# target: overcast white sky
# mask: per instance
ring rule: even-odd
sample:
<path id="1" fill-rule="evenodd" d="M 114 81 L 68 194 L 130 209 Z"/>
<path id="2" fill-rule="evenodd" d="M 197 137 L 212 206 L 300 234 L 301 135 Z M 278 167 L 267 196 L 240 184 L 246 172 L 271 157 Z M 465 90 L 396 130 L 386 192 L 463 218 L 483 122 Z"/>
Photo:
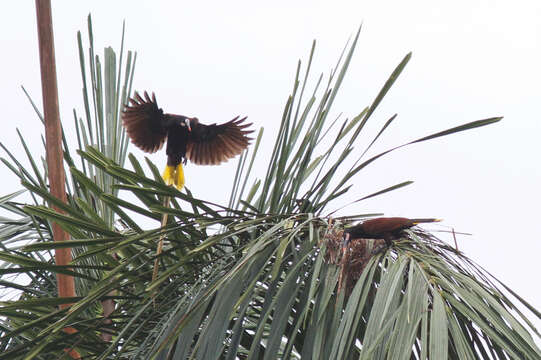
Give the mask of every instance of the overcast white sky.
<path id="1" fill-rule="evenodd" d="M 329 72 L 348 38 L 364 23 L 354 59 L 333 110 L 351 118 L 371 102 L 391 72 L 408 51 L 414 52 L 411 61 L 368 125 L 369 134 L 375 132 L 395 111 L 399 116 L 374 150 L 380 150 L 469 121 L 502 115 L 506 118 L 498 124 L 407 148 L 377 161 L 354 180 L 352 199 L 405 180 L 415 180 L 409 187 L 348 208 L 342 213 L 383 212 L 389 216 L 444 217 L 444 225 L 474 236 L 459 238 L 459 248 L 541 310 L 541 291 L 539 283 L 541 176 L 540 148 L 541 62 L 541 1 L 457 1 L 444 3 L 432 1 L 340 1 L 276 1 L 262 5 L 247 1 L 184 2 L 180 1 L 63 1 L 54 1 L 53 16 L 61 114 L 67 131 L 72 133 L 73 107 L 82 112 L 81 84 L 75 31 L 82 30 L 86 41 L 86 16 L 92 12 L 96 47 L 119 47 L 122 23 L 125 19 L 127 48 L 138 51 L 134 89 L 155 91 L 160 105 L 167 111 L 197 117 L 204 122 L 226 121 L 237 115 L 247 115 L 257 127 L 265 126 L 263 150 L 270 151 L 287 95 L 290 91 L 298 58 L 306 60 L 313 39 L 318 39 L 313 75 Z M 24 85 L 38 104 L 42 104 L 34 1 L 15 1 L 0 16 L 0 46 L 3 50 L 0 71 L 0 95 L 4 123 L 0 141 L 11 149 L 20 149 L 14 129 L 20 128 L 35 154 L 41 154 L 40 124 L 19 86 Z M 220 168 L 186 167 L 187 185 L 198 197 L 226 203 L 236 161 Z M 3 179 L 3 195 L 21 188 L 7 168 L 0 168 Z M 151 157 L 162 168 L 164 155 Z M 368 136 L 361 138 L 360 150 L 372 138 Z M 224 181 L 223 187 L 212 183 L 217 179 Z M 262 175 L 266 168 L 263 163 L 257 170 Z M 129 148 L 142 159 L 140 150 Z M 427 229 L 448 229 L 433 225 Z"/>

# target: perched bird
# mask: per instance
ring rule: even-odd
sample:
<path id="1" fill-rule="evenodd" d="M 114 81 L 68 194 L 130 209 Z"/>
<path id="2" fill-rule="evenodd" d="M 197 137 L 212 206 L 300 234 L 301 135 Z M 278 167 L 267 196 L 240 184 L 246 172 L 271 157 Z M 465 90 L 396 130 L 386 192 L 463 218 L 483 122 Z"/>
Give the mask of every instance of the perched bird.
<path id="1" fill-rule="evenodd" d="M 252 124 L 244 122 L 247 117 L 241 118 L 237 117 L 230 121 L 219 125 L 215 124 L 207 125 L 201 124 L 197 118 L 165 113 L 158 106 L 154 92 L 151 99 L 145 90 L 143 99 L 136 91 L 134 98 L 130 99 L 122 114 L 122 121 L 128 135 L 133 143 L 142 150 L 149 153 L 153 153 L 160 149 L 166 141 L 167 165 L 163 174 L 164 181 L 169 185 L 175 185 L 179 190 L 183 187 L 185 182 L 182 164 L 189 160 L 198 165 L 217 165 L 241 153 L 249 144 L 252 139 L 246 136 L 254 130 L 244 130 Z"/>
<path id="2" fill-rule="evenodd" d="M 367 220 L 359 224 L 344 230 L 344 234 L 343 245 L 345 246 L 349 243 L 350 239 L 366 238 L 371 239 L 384 239 L 389 247 L 394 239 L 399 238 L 403 230 L 410 228 L 420 223 L 438 222 L 442 219 L 428 218 L 411 219 L 402 217 L 382 217 L 373 219 Z"/>

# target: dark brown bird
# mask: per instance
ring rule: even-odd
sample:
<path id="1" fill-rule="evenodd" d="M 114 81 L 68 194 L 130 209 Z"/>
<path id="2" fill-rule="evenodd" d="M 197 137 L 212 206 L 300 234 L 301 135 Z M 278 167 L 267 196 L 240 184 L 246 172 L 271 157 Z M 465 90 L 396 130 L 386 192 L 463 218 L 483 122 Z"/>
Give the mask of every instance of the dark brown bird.
<path id="1" fill-rule="evenodd" d="M 166 141 L 167 165 L 163 174 L 164 181 L 170 185 L 175 185 L 179 190 L 183 187 L 185 182 L 182 164 L 188 160 L 199 165 L 217 165 L 241 153 L 250 143 L 251 138 L 246 135 L 254 130 L 244 130 L 252 124 L 243 123 L 247 117 L 241 118 L 237 117 L 230 121 L 219 125 L 215 124 L 207 125 L 201 124 L 197 118 L 165 113 L 158 106 L 154 92 L 151 99 L 145 90 L 143 99 L 136 91 L 134 98 L 130 99 L 122 114 L 123 124 L 132 142 L 144 152 L 153 153 L 160 149 Z"/>
<path id="2" fill-rule="evenodd" d="M 359 224 L 344 230 L 344 246 L 347 245 L 350 239 L 366 238 L 371 239 L 384 239 L 389 247 L 394 239 L 399 238 L 403 230 L 410 228 L 420 223 L 438 222 L 442 219 L 428 218 L 411 219 L 402 217 L 382 217 L 373 219 L 367 220 Z"/>

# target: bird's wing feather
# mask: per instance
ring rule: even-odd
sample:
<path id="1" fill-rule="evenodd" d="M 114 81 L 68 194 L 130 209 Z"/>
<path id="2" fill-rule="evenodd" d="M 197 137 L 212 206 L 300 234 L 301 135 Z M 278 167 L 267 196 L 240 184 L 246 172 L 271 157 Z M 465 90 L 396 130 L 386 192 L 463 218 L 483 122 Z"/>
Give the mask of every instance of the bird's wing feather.
<path id="1" fill-rule="evenodd" d="M 407 228 L 413 226 L 413 224 L 411 220 L 407 218 L 397 217 L 393 217 L 389 218 L 378 218 L 365 221 L 362 225 L 366 232 L 373 234 L 377 234 L 390 233 Z"/>
<path id="2" fill-rule="evenodd" d="M 244 123 L 246 117 L 240 119 L 237 117 L 232 120 L 223 124 L 218 125 L 214 124 L 210 125 L 206 125 L 199 123 L 193 125 L 187 145 L 186 157 L 192 162 L 199 165 L 217 165 L 239 154 L 249 145 L 251 138 L 246 136 L 254 130 L 246 130 L 252 123 Z"/>
<path id="3" fill-rule="evenodd" d="M 163 111 L 158 107 L 154 93 L 151 99 L 145 90 L 143 98 L 136 92 L 134 97 L 129 99 L 129 103 L 124 109 L 122 113 L 122 121 L 128 135 L 133 143 L 143 151 L 151 153 L 155 152 L 161 148 L 166 140 L 167 136 L 167 131 Z"/>

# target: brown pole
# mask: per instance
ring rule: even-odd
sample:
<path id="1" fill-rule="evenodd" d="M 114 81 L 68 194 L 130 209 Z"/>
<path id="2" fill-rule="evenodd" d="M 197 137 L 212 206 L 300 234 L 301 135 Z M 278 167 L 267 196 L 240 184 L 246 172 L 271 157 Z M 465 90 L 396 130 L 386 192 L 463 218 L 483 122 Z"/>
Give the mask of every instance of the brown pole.
<path id="1" fill-rule="evenodd" d="M 39 45 L 44 113 L 46 146 L 46 156 L 51 194 L 66 204 L 67 200 L 65 189 L 65 175 L 63 162 L 62 133 L 59 112 L 57 82 L 55 62 L 51 7 L 50 0 L 36 0 Z M 68 297 L 75 296 L 74 282 L 72 277 L 64 274 L 57 274 L 58 284 L 59 297 Z M 67 265 L 71 260 L 71 249 L 56 249 L 55 255 L 56 265 Z M 57 224 L 53 222 L 53 236 L 55 241 L 69 240 L 69 235 Z M 60 210 L 55 208 L 56 212 Z"/>
<path id="2" fill-rule="evenodd" d="M 40 63 L 45 126 L 46 153 L 50 190 L 51 194 L 67 204 L 67 198 L 65 190 L 65 175 L 63 162 L 62 133 L 59 112 L 57 83 L 51 6 L 50 0 L 36 0 L 36 6 Z M 57 274 L 58 290 L 59 297 L 75 297 L 74 277 L 62 274 Z M 68 265 L 71 260 L 71 249 L 67 248 L 55 249 L 55 260 L 57 265 Z M 69 239 L 69 234 L 62 229 L 57 223 L 52 223 L 53 241 L 63 241 Z M 81 358 L 76 351 L 67 349 L 72 358 Z M 65 328 L 64 332 L 73 333 L 77 331 L 72 328 Z M 65 304 L 60 307 L 66 307 L 70 304 Z M 61 211 L 57 208 L 53 207 L 57 211 Z"/>

